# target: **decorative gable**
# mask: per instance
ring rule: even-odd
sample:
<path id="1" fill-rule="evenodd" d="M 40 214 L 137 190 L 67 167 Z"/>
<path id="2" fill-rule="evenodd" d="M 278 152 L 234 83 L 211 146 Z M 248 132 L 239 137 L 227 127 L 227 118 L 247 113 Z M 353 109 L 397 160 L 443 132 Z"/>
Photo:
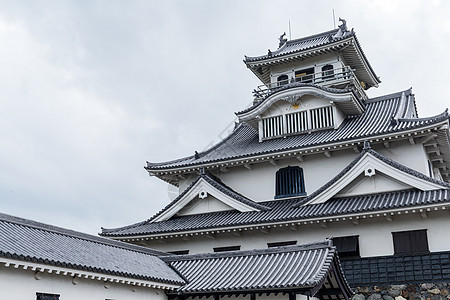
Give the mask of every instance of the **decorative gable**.
<path id="1" fill-rule="evenodd" d="M 307 204 L 314 204 L 323 203 L 334 197 L 341 197 L 386 192 L 395 190 L 418 189 L 424 191 L 435 190 L 450 186 L 449 184 L 434 179 L 400 164 L 372 150 L 366 142 L 364 150 L 351 164 L 329 182 L 308 197 Z"/>
<path id="2" fill-rule="evenodd" d="M 242 212 L 258 211 L 268 209 L 266 206 L 257 203 L 236 192 L 224 184 L 217 178 L 209 174 L 201 173 L 197 179 L 184 191 L 165 208 L 151 219 L 150 222 L 158 222 L 167 220 L 176 215 L 186 215 L 199 214 L 223 211 L 235 210 Z"/>
<path id="3" fill-rule="evenodd" d="M 245 122 L 259 131 L 259 141 L 305 133 L 310 133 L 314 131 L 338 128 L 347 115 L 361 115 L 365 110 L 365 106 L 352 90 L 326 88 L 310 84 L 297 83 L 293 85 L 287 85 L 285 89 L 280 90 L 264 99 L 264 100 L 243 111 L 237 113 L 240 122 Z"/>

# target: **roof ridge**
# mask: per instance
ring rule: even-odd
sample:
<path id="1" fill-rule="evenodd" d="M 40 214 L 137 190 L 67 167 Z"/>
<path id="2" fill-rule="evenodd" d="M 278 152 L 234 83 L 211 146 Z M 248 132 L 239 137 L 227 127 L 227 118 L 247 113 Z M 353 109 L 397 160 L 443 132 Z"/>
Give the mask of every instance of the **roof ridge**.
<path id="1" fill-rule="evenodd" d="M 334 247 L 330 239 L 325 239 L 327 240 L 313 242 L 305 244 L 276 247 L 260 249 L 242 250 L 221 252 L 209 253 L 204 253 L 188 255 L 175 255 L 171 254 L 167 256 L 162 256 L 159 258 L 166 262 L 207 259 L 216 258 L 224 258 L 246 256 L 268 255 L 269 254 L 292 252 L 303 251 L 325 248 Z"/>
<path id="2" fill-rule="evenodd" d="M 56 234 L 67 236 L 113 247 L 120 248 L 131 251 L 138 252 L 155 256 L 164 255 L 167 253 L 161 251 L 155 250 L 148 248 L 119 241 L 109 239 L 85 233 L 56 226 L 47 224 L 40 222 L 10 215 L 4 213 L 0 213 L 0 222 L 5 222 L 49 232 Z"/>
<path id="3" fill-rule="evenodd" d="M 440 119 L 444 119 L 449 118 L 448 109 L 445 110 L 445 111 L 437 115 L 427 117 L 415 118 L 402 118 L 396 119 L 400 122 L 409 122 L 422 121 L 435 120 Z"/>
<path id="4" fill-rule="evenodd" d="M 401 91 L 388 94 L 375 97 L 371 98 L 366 100 L 365 103 L 370 103 L 383 101 L 390 100 L 394 98 L 398 98 L 401 97 L 402 93 L 405 93 L 405 96 L 408 96 L 412 94 L 412 88 L 409 88 L 409 89 Z"/>
<path id="5" fill-rule="evenodd" d="M 272 55 L 268 56 L 267 54 L 263 55 L 255 56 L 245 56 L 244 62 L 246 63 L 274 57 L 276 57 L 297 52 L 299 50 L 289 51 L 291 52 L 282 53 L 281 49 L 287 48 L 288 45 L 292 45 L 296 43 L 303 42 L 317 38 L 329 36 L 336 31 L 336 33 L 341 29 L 337 28 L 332 30 L 297 39 L 288 41 L 280 47 L 273 51 L 271 51 Z M 329 44 L 340 41 L 349 37 L 354 36 L 354 31 L 346 31 L 349 33 L 343 35 L 340 37 L 335 37 L 330 41 L 326 44 Z M 318 46 L 316 45 L 300 50 L 302 51 L 311 49 Z M 321 46 L 323 45 L 318 45 Z"/>

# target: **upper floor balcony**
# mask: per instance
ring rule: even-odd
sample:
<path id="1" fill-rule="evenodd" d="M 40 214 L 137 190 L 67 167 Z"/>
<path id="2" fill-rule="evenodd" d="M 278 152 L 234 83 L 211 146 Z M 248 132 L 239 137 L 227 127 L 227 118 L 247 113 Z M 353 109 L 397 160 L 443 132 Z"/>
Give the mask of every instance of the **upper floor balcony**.
<path id="1" fill-rule="evenodd" d="M 267 85 L 259 85 L 253 92 L 255 103 L 261 101 L 267 96 L 283 89 L 298 86 L 305 83 L 314 84 L 322 86 L 341 89 L 348 88 L 354 88 L 360 99 L 366 100 L 367 96 L 364 90 L 363 82 L 362 84 L 355 75 L 353 70 L 349 67 L 341 67 L 337 68 L 322 69 L 320 72 L 314 72 L 313 68 L 304 70 L 300 73 L 296 71 L 294 76 L 290 77 L 287 75 L 281 75 L 278 77 L 276 82 L 273 82 Z"/>

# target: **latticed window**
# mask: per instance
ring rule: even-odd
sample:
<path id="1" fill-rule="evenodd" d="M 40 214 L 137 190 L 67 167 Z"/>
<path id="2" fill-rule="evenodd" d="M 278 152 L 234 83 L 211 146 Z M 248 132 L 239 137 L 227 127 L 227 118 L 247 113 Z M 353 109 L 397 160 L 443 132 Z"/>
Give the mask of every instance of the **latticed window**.
<path id="1" fill-rule="evenodd" d="M 312 109 L 310 112 L 311 118 L 311 129 L 316 129 L 332 127 L 334 124 L 333 114 L 331 105 L 327 107 L 324 107 L 316 109 Z"/>
<path id="2" fill-rule="evenodd" d="M 308 130 L 308 124 L 307 111 L 302 111 L 298 112 L 289 114 L 286 115 L 286 133 L 289 134 L 303 132 Z"/>
<path id="3" fill-rule="evenodd" d="M 285 168 L 281 169 L 276 172 L 276 191 L 275 198 L 280 198 L 290 196 L 301 196 L 306 195 L 303 173 L 303 169 L 297 166 L 290 166 Z"/>
<path id="4" fill-rule="evenodd" d="M 262 125 L 260 130 L 261 138 L 266 139 L 292 135 L 305 132 L 327 129 L 330 129 L 334 127 L 334 115 L 332 106 L 325 106 L 327 107 L 314 108 L 314 109 L 298 111 L 299 112 L 288 113 L 276 116 L 263 118 L 261 121 Z"/>

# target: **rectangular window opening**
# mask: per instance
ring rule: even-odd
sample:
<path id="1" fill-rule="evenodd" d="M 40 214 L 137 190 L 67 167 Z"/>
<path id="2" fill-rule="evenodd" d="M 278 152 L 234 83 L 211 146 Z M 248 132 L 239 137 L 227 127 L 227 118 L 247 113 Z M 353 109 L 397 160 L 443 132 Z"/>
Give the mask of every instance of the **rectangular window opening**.
<path id="1" fill-rule="evenodd" d="M 307 69 L 295 71 L 295 81 L 298 82 L 308 83 L 312 83 L 314 78 L 314 68 L 309 68 Z"/>
<path id="2" fill-rule="evenodd" d="M 280 242 L 277 242 L 267 243 L 268 248 L 277 247 L 288 246 L 292 245 L 296 245 L 297 243 L 297 241 L 284 241 Z"/>
<path id="3" fill-rule="evenodd" d="M 394 255 L 416 254 L 420 254 L 429 253 L 429 250 L 427 238 L 427 229 L 418 230 L 397 232 L 392 232 L 394 248 Z"/>
<path id="4" fill-rule="evenodd" d="M 237 245 L 239 246 L 235 246 L 219 247 L 213 248 L 214 252 L 218 252 L 235 251 L 239 251 L 241 247 L 241 246 Z"/>
<path id="5" fill-rule="evenodd" d="M 189 254 L 189 250 L 177 250 L 175 251 L 168 251 L 168 253 L 175 255 L 187 255 Z"/>
<path id="6" fill-rule="evenodd" d="M 58 294 L 53 294 L 37 292 L 36 295 L 36 299 L 39 300 L 59 300 L 60 295 Z"/>
<path id="7" fill-rule="evenodd" d="M 360 256 L 359 243 L 359 236 L 346 236 L 342 237 L 332 237 L 333 245 L 337 247 L 336 248 L 338 252 L 339 257 L 343 259 L 359 258 Z"/>

